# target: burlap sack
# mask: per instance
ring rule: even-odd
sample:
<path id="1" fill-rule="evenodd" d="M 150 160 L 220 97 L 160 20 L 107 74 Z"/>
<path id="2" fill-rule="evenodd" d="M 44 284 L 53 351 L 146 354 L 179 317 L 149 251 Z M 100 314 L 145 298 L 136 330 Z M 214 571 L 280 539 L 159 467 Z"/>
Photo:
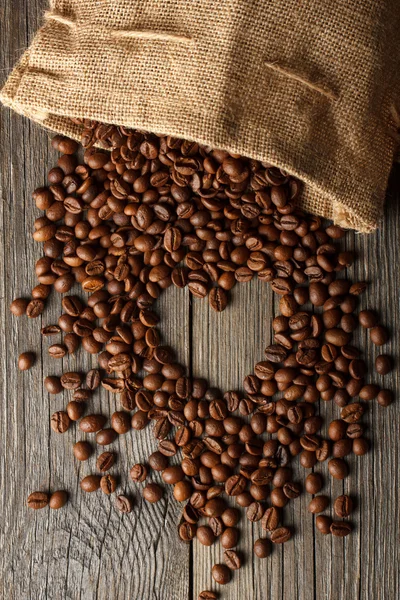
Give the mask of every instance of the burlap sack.
<path id="1" fill-rule="evenodd" d="M 399 53 L 400 5 L 399 0 L 54 0 L 45 18 L 45 22 L 7 81 L 1 97 L 3 103 L 53 130 L 79 138 L 79 128 L 71 124 L 67 117 L 82 117 L 195 140 L 201 143 L 276 164 L 305 182 L 301 203 L 306 210 L 332 218 L 338 223 L 362 231 L 372 231 L 380 219 L 387 181 L 395 149 L 398 120 L 396 108 L 400 85 Z"/>

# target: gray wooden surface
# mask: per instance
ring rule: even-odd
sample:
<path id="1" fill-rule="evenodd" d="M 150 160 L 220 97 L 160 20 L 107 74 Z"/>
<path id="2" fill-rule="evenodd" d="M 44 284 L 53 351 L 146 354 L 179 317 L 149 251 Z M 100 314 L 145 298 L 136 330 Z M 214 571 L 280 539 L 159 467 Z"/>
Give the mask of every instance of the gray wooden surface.
<path id="1" fill-rule="evenodd" d="M 47 132 L 2 108 L 0 112 L 0 172 L 1 214 L 0 268 L 1 324 L 0 347 L 1 372 L 0 467 L 0 598 L 24 600 L 72 599 L 195 600 L 200 590 L 212 587 L 210 567 L 222 558 L 220 548 L 188 547 L 178 542 L 175 530 L 180 510 L 170 495 L 153 507 L 142 502 L 132 483 L 125 484 L 125 492 L 136 494 L 133 514 L 120 516 L 103 494 L 81 495 L 77 481 L 94 467 L 94 458 L 79 466 L 72 460 L 71 447 L 78 436 L 75 427 L 60 437 L 49 426 L 50 414 L 66 404 L 61 396 L 49 397 L 42 385 L 44 375 L 91 365 L 91 359 L 81 353 L 59 365 L 47 357 L 48 341 L 40 339 L 40 326 L 55 322 L 60 312 L 60 299 L 54 297 L 44 316 L 39 320 L 12 319 L 7 307 L 15 296 L 25 295 L 35 284 L 33 265 L 40 256 L 40 248 L 31 238 L 32 224 L 38 214 L 30 195 L 32 190 L 45 182 L 45 173 L 53 164 L 55 155 L 49 147 Z M 225 600 L 394 600 L 399 597 L 399 493 L 400 423 L 398 402 L 386 410 L 372 402 L 366 418 L 373 451 L 364 457 L 350 459 L 351 476 L 343 483 L 326 479 L 325 492 L 336 496 L 344 492 L 357 497 L 354 534 L 344 540 L 316 534 L 305 495 L 292 502 L 286 511 L 288 521 L 295 526 L 296 537 L 262 562 L 250 559 L 253 542 L 261 533 L 260 526 L 242 522 L 242 536 L 238 547 L 246 558 L 245 566 L 234 574 L 232 583 L 222 590 Z M 170 288 L 157 305 L 163 317 L 162 330 L 166 340 L 178 350 L 179 359 L 223 390 L 239 388 L 244 376 L 251 371 L 254 363 L 261 359 L 271 334 L 270 325 L 276 302 L 268 286 L 255 282 L 235 287 L 232 304 L 219 316 L 209 309 L 207 302 L 189 300 L 188 292 Z M 365 279 L 373 283 L 362 305 L 377 309 L 392 331 L 392 340 L 387 349 L 398 356 L 399 322 L 400 249 L 399 172 L 389 194 L 385 220 L 379 232 L 368 237 L 348 234 L 347 247 L 356 249 L 359 259 L 349 274 L 354 280 Z M 43 0 L 0 0 L 0 76 L 3 80 L 38 26 L 46 4 Z M 124 472 L 156 447 L 149 431 L 119 437 L 120 471 Z M 26 496 L 35 489 L 68 489 L 72 495 L 68 506 L 60 511 L 27 511 Z M 16 371 L 16 357 L 21 351 L 39 349 L 35 368 L 22 374 Z M 93 407 L 109 413 L 115 404 L 104 391 L 93 398 Z M 320 408 L 327 420 L 338 415 L 338 408 L 328 403 Z M 358 341 L 366 350 L 367 358 L 376 355 L 364 332 Z M 399 391 L 398 372 L 385 378 L 385 386 Z M 318 468 L 326 474 L 326 464 Z"/>

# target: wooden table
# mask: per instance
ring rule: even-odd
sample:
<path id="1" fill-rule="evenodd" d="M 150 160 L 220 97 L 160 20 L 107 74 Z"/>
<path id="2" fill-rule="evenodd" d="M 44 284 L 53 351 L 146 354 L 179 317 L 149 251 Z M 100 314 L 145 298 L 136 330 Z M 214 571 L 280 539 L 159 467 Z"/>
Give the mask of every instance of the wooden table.
<path id="1" fill-rule="evenodd" d="M 32 267 L 42 252 L 30 235 L 39 212 L 31 198 L 32 189 L 45 183 L 46 172 L 56 161 L 45 130 L 1 108 L 1 255 L 0 262 L 1 310 L 1 383 L 0 458 L 1 467 L 0 490 L 1 521 L 0 526 L 1 598 L 24 600 L 83 599 L 120 600 L 195 600 L 200 590 L 212 588 L 210 568 L 223 558 L 219 544 L 207 549 L 195 543 L 188 547 L 177 540 L 176 527 L 181 510 L 170 494 L 154 507 L 144 503 L 126 475 L 130 467 L 156 449 L 151 433 L 147 430 L 120 437 L 117 446 L 124 490 L 135 495 L 135 510 L 129 515 L 119 515 L 109 498 L 100 493 L 91 495 L 80 493 L 79 479 L 94 469 L 94 459 L 80 465 L 72 458 L 71 446 L 80 437 L 75 426 L 62 436 L 50 430 L 50 415 L 65 405 L 67 396 L 50 397 L 43 388 L 44 375 L 88 367 L 96 362 L 81 353 L 58 364 L 47 356 L 48 341 L 40 339 L 40 326 L 55 322 L 60 313 L 60 298 L 54 297 L 40 320 L 12 319 L 7 307 L 14 297 L 27 295 L 36 282 Z M 342 483 L 326 477 L 324 492 L 335 497 L 344 492 L 357 498 L 353 534 L 344 540 L 320 535 L 315 530 L 313 517 L 307 512 L 308 499 L 304 494 L 286 508 L 286 520 L 295 527 L 295 538 L 263 561 L 251 559 L 253 542 L 263 533 L 259 524 L 243 523 L 239 548 L 245 558 L 245 566 L 233 576 L 233 582 L 222 590 L 224 600 L 395 600 L 399 593 L 399 499 L 400 417 L 397 403 L 386 410 L 371 402 L 366 419 L 373 451 L 361 458 L 350 457 L 351 476 Z M 255 282 L 235 287 L 231 304 L 223 314 L 212 313 L 206 301 L 191 300 L 187 291 L 169 289 L 158 303 L 164 340 L 178 350 L 178 358 L 190 367 L 193 374 L 208 377 L 210 383 L 223 389 L 240 389 L 243 378 L 263 356 L 263 350 L 269 342 L 276 301 L 268 285 Z M 400 261 L 399 171 L 391 183 L 384 223 L 378 232 L 370 236 L 347 235 L 347 247 L 356 249 L 359 259 L 349 273 L 353 280 L 366 280 L 372 283 L 362 305 L 378 309 L 383 322 L 391 325 L 392 339 L 386 350 L 398 354 Z M 40 21 L 46 2 L 25 0 L 3 1 L 0 22 L 1 75 L 3 79 L 28 43 Z M 28 511 L 26 497 L 32 490 L 53 490 L 66 488 L 70 493 L 70 503 L 61 511 Z M 38 358 L 33 370 L 19 374 L 16 365 L 16 355 L 25 350 L 37 350 Z M 110 413 L 117 404 L 104 390 L 93 398 L 93 409 Z M 327 421 L 338 416 L 338 408 L 330 403 L 320 407 Z M 399 390 L 398 372 L 385 377 L 385 387 Z M 376 356 L 365 332 L 359 333 L 368 358 Z M 295 474 L 301 480 L 304 475 L 296 465 Z M 326 463 L 317 468 L 326 475 Z"/>

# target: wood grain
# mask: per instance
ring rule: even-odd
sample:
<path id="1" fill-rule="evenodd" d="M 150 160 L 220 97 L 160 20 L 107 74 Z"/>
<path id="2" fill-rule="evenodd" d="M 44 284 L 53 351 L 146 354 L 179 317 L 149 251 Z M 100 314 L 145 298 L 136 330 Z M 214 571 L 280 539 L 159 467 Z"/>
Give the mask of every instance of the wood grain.
<path id="1" fill-rule="evenodd" d="M 59 364 L 47 356 L 48 341 L 40 339 L 40 326 L 55 322 L 60 313 L 60 298 L 53 298 L 42 319 L 12 319 L 7 307 L 14 297 L 27 294 L 36 283 L 32 267 L 41 254 L 30 234 L 38 213 L 30 196 L 32 190 L 45 182 L 46 173 L 56 158 L 48 143 L 48 134 L 2 107 L 0 114 L 0 195 L 1 240 L 0 245 L 1 344 L 0 493 L 0 598 L 24 600 L 70 599 L 195 600 L 202 589 L 212 589 L 211 566 L 223 559 L 220 547 L 185 546 L 178 541 L 175 530 L 181 510 L 169 493 L 156 507 L 145 504 L 132 483 L 124 483 L 123 491 L 133 496 L 136 507 L 131 515 L 120 515 L 102 494 L 82 495 L 79 489 L 79 480 L 94 468 L 95 458 L 79 466 L 71 458 L 71 445 L 80 437 L 75 427 L 60 437 L 48 426 L 51 414 L 65 405 L 67 396 L 50 397 L 43 388 L 43 376 L 68 369 L 84 370 L 96 362 L 82 353 Z M 314 468 L 325 475 L 324 491 L 333 497 L 345 492 L 357 498 L 354 534 L 345 540 L 317 534 L 307 507 L 309 498 L 304 494 L 285 509 L 285 520 L 294 526 L 296 535 L 285 547 L 276 547 L 266 561 L 252 560 L 252 545 L 263 534 L 260 525 L 242 521 L 242 535 L 239 546 L 246 563 L 222 592 L 225 600 L 343 600 L 395 600 L 399 589 L 399 507 L 400 421 L 397 403 L 386 410 L 371 402 L 366 420 L 373 451 L 363 457 L 350 457 L 351 476 L 343 483 L 330 480 L 325 463 Z M 170 288 L 159 302 L 164 340 L 178 350 L 178 359 L 190 366 L 193 374 L 205 377 L 220 390 L 240 389 L 243 378 L 263 356 L 263 351 L 271 337 L 271 321 L 277 305 L 269 286 L 255 281 L 234 288 L 231 304 L 223 314 L 214 314 L 207 302 L 189 298 L 188 292 Z M 400 325 L 399 286 L 400 175 L 398 170 L 391 182 L 385 219 L 379 232 L 369 236 L 348 235 L 346 244 L 360 256 L 348 277 L 372 282 L 361 306 L 375 308 L 392 330 L 392 340 L 384 350 L 398 356 L 398 336 Z M 0 0 L 0 71 L 3 80 L 39 25 L 46 1 Z M 126 474 L 131 465 L 143 459 L 156 448 L 150 430 L 118 438 L 120 472 Z M 67 508 L 60 511 L 28 512 L 25 499 L 33 489 L 69 489 L 71 497 Z M 37 350 L 36 367 L 22 374 L 16 370 L 16 356 L 24 350 Z M 91 407 L 109 414 L 118 404 L 104 391 L 95 395 Z M 360 332 L 356 341 L 364 348 L 368 359 L 373 360 L 377 353 L 365 332 Z M 319 407 L 327 421 L 338 416 L 338 408 L 329 402 Z M 399 391 L 398 370 L 381 381 L 386 387 Z M 295 463 L 295 478 L 302 482 L 305 471 Z"/>

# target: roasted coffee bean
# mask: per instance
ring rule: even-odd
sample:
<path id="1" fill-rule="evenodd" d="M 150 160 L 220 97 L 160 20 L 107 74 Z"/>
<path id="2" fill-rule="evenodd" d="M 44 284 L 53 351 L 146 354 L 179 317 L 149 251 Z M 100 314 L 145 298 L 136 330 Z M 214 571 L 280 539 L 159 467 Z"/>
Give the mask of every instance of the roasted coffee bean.
<path id="1" fill-rule="evenodd" d="M 334 509 L 336 514 L 339 518 L 344 518 L 348 517 L 351 513 L 353 509 L 353 503 L 350 497 L 346 495 L 342 495 L 335 499 L 334 505 Z"/>
<path id="2" fill-rule="evenodd" d="M 69 372 L 63 374 L 60 379 L 61 383 L 61 384 L 65 389 L 70 390 L 74 390 L 79 388 L 81 384 L 82 380 L 82 378 L 80 374 L 75 372 Z"/>
<path id="3" fill-rule="evenodd" d="M 98 445 L 105 446 L 110 444 L 114 442 L 118 436 L 117 432 L 114 429 L 110 428 L 106 428 L 101 430 L 96 433 L 96 442 Z"/>
<path id="4" fill-rule="evenodd" d="M 116 454 L 112 452 L 104 452 L 98 457 L 96 462 L 96 466 L 99 471 L 104 472 L 108 471 L 115 463 L 116 459 Z"/>
<path id="5" fill-rule="evenodd" d="M 84 411 L 84 406 L 85 405 L 80 402 L 73 400 L 68 403 L 66 409 L 68 415 L 71 421 L 78 421 L 81 417 Z"/>
<path id="6" fill-rule="evenodd" d="M 66 504 L 68 499 L 68 495 L 66 491 L 62 490 L 58 490 L 58 491 L 52 493 L 50 497 L 49 503 L 49 507 L 52 509 L 57 510 L 61 508 Z"/>
<path id="7" fill-rule="evenodd" d="M 289 528 L 285 527 L 281 527 L 272 531 L 271 536 L 271 541 L 274 543 L 279 544 L 287 542 L 291 537 L 291 531 Z"/>
<path id="8" fill-rule="evenodd" d="M 253 549 L 254 553 L 257 557 L 261 559 L 265 558 L 269 556 L 271 552 L 271 544 L 269 540 L 265 538 L 259 538 L 254 544 Z"/>
<path id="9" fill-rule="evenodd" d="M 47 376 L 44 381 L 44 385 L 47 391 L 51 394 L 56 394 L 60 393 L 63 389 L 62 384 L 61 386 L 60 378 L 55 376 Z"/>
<path id="10" fill-rule="evenodd" d="M 348 467 L 345 461 L 340 458 L 335 458 L 330 460 L 328 464 L 328 468 L 329 472 L 333 478 L 338 479 L 344 479 L 348 474 Z"/>
<path id="11" fill-rule="evenodd" d="M 318 473 L 311 473 L 306 477 L 305 484 L 305 488 L 307 492 L 313 495 L 317 494 L 322 488 L 323 484 L 322 476 Z"/>
<path id="12" fill-rule="evenodd" d="M 73 447 L 73 451 L 75 458 L 80 461 L 86 461 L 91 456 L 93 451 L 92 447 L 88 442 L 84 441 L 81 441 L 76 443 Z"/>
<path id="13" fill-rule="evenodd" d="M 16 298 L 18 299 L 13 300 L 11 304 L 10 305 L 10 310 L 14 316 L 22 316 L 22 315 L 26 314 L 27 308 L 29 304 L 29 300 L 22 298 Z"/>
<path id="14" fill-rule="evenodd" d="M 275 507 L 271 507 L 266 510 L 264 514 L 261 522 L 262 528 L 269 532 L 273 531 L 278 528 L 280 520 L 280 516 L 279 509 Z"/>
<path id="15" fill-rule="evenodd" d="M 330 530 L 332 534 L 333 535 L 339 537 L 344 537 L 350 534 L 352 530 L 352 526 L 350 523 L 342 521 L 333 521 L 330 526 Z"/>
<path id="16" fill-rule="evenodd" d="M 86 378 L 86 383 L 87 387 L 91 390 L 96 390 L 99 386 L 101 381 L 101 377 L 100 372 L 98 369 L 92 369 L 87 373 Z"/>
<path id="17" fill-rule="evenodd" d="M 130 475 L 131 479 L 135 482 L 143 482 L 146 478 L 148 474 L 148 470 L 147 470 L 146 466 L 143 465 L 138 463 L 132 467 L 130 471 Z"/>
<path id="18" fill-rule="evenodd" d="M 18 361 L 18 366 L 19 370 L 23 371 L 28 370 L 33 366 L 35 360 L 35 356 L 34 353 L 30 352 L 24 352 L 19 356 Z"/>
<path id="19" fill-rule="evenodd" d="M 316 496 L 310 502 L 308 506 L 308 510 L 313 514 L 317 514 L 324 511 L 327 507 L 329 504 L 329 499 L 327 496 L 319 495 L 321 496 Z"/>
<path id="20" fill-rule="evenodd" d="M 83 417 L 79 424 L 79 429 L 86 433 L 94 433 L 100 431 L 103 427 L 107 420 L 106 416 L 99 414 L 91 414 Z"/>
<path id="21" fill-rule="evenodd" d="M 331 533 L 331 529 L 330 528 L 332 523 L 332 519 L 330 517 L 323 515 L 319 515 L 316 519 L 316 526 L 318 530 L 321 533 L 325 535 Z"/>
<path id="22" fill-rule="evenodd" d="M 230 570 L 237 570 L 241 568 L 242 564 L 241 558 L 240 557 L 236 551 L 229 549 L 224 551 L 224 557 L 225 563 Z"/>
<path id="23" fill-rule="evenodd" d="M 225 565 L 221 564 L 215 564 L 212 568 L 212 576 L 216 583 L 221 584 L 219 585 L 224 585 L 230 582 L 231 578 L 231 572 L 229 568 Z"/>
<path id="24" fill-rule="evenodd" d="M 205 590 L 199 593 L 198 600 L 216 600 L 218 599 L 218 595 L 214 592 L 206 590 Z"/>
<path id="25" fill-rule="evenodd" d="M 41 509 L 48 505 L 49 501 L 49 496 L 47 493 L 41 492 L 33 492 L 28 496 L 27 503 L 28 507 L 35 510 Z"/>
<path id="26" fill-rule="evenodd" d="M 388 331 L 382 326 L 375 326 L 370 329 L 370 338 L 374 345 L 378 346 L 382 346 L 383 345 L 388 341 L 389 337 Z"/>
<path id="27" fill-rule="evenodd" d="M 83 491 L 91 493 L 97 491 L 100 487 L 100 485 L 101 477 L 96 475 L 89 475 L 82 479 L 80 483 L 80 486 Z"/>
<path id="28" fill-rule="evenodd" d="M 386 407 L 390 405 L 394 400 L 394 396 L 393 392 L 389 390 L 383 389 L 378 393 L 377 397 L 377 401 L 381 406 Z"/>
<path id="29" fill-rule="evenodd" d="M 52 415 L 51 420 L 51 426 L 53 430 L 58 433 L 65 433 L 69 429 L 70 425 L 70 418 L 66 411 L 58 411 Z"/>
<path id="30" fill-rule="evenodd" d="M 375 364 L 375 368 L 376 372 L 380 375 L 385 375 L 389 373 L 392 369 L 393 367 L 393 363 L 391 357 L 387 355 L 380 355 L 376 357 Z"/>
<path id="31" fill-rule="evenodd" d="M 108 474 L 100 478 L 100 486 L 102 491 L 107 495 L 109 495 L 114 492 L 117 486 L 117 482 L 115 477 L 109 474 Z"/>
<path id="32" fill-rule="evenodd" d="M 197 528 L 196 536 L 200 543 L 205 546 L 210 546 L 214 543 L 215 539 L 215 536 L 212 530 L 209 526 L 201 526 Z"/>
<path id="33" fill-rule="evenodd" d="M 144 499 L 151 503 L 155 503 L 157 502 L 162 498 L 163 492 L 162 488 L 157 484 L 153 483 L 149 483 L 143 490 L 143 495 Z"/>
<path id="34" fill-rule="evenodd" d="M 133 508 L 133 504 L 132 500 L 128 497 L 123 495 L 119 495 L 118 497 L 117 495 L 115 502 L 115 506 L 118 511 L 122 513 L 128 513 L 132 512 Z"/>

